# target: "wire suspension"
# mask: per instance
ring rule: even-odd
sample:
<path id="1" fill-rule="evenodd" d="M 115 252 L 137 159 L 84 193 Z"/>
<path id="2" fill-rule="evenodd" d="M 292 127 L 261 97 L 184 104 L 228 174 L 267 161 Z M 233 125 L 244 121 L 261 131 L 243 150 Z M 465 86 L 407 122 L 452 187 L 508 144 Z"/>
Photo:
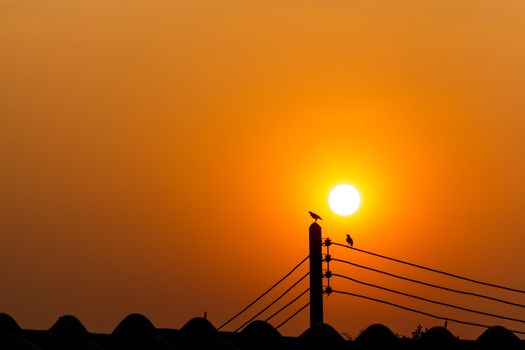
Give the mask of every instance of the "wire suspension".
<path id="1" fill-rule="evenodd" d="M 492 317 L 507 320 L 521 323 L 525 323 L 525 320 L 518 319 L 485 312 L 459 306 L 422 297 L 406 293 L 392 289 L 357 280 L 357 279 L 342 275 L 333 273 L 332 276 L 337 277 L 343 278 L 354 282 L 363 285 L 387 291 L 393 293 L 424 301 L 435 304 L 449 307 L 473 313 Z"/>
<path id="2" fill-rule="evenodd" d="M 469 322 L 456 319 L 439 316 L 426 312 L 410 308 L 397 304 L 383 300 L 365 296 L 363 295 L 348 292 L 333 290 L 332 292 L 334 293 L 347 295 L 369 300 L 381 303 L 388 305 L 408 311 L 420 314 L 433 318 L 446 321 L 451 321 L 456 323 L 484 328 L 490 328 L 491 326 L 486 325 L 482 324 Z M 525 334 L 525 332 L 513 330 L 510 330 L 511 332 L 519 334 Z"/>
<path id="3" fill-rule="evenodd" d="M 289 321 L 297 315 L 307 307 L 310 305 L 310 302 L 309 302 L 306 304 L 289 317 L 277 326 L 274 328 L 278 329 Z"/>
<path id="4" fill-rule="evenodd" d="M 309 275 L 308 271 L 306 274 L 297 281 L 279 296 L 277 298 L 264 308 L 255 315 L 248 320 L 235 330 L 234 332 L 237 332 L 255 319 L 267 310 L 286 295 L 296 286 Z"/>
<path id="5" fill-rule="evenodd" d="M 305 290 L 295 298 L 285 305 L 280 309 L 273 314 L 265 320 L 267 322 L 277 315 L 292 304 L 305 294 L 311 289 L 309 288 L 308 288 Z"/>
<path id="6" fill-rule="evenodd" d="M 288 277 L 306 261 L 308 260 L 309 256 L 307 256 L 299 263 L 289 272 L 272 286 L 258 297 L 239 312 L 233 316 L 228 320 L 216 329 L 219 330 L 231 322 L 247 310 L 262 298 Z"/>
<path id="7" fill-rule="evenodd" d="M 459 290 L 438 285 L 409 278 L 398 275 L 384 271 L 369 267 L 358 264 L 348 261 L 340 259 L 335 258 L 331 258 L 332 261 L 340 262 L 357 267 L 371 271 L 389 276 L 403 280 L 439 289 L 456 293 L 466 295 L 473 296 L 506 304 L 522 308 L 525 308 L 525 305 L 505 300 L 498 298 L 476 293 Z"/>
<path id="8" fill-rule="evenodd" d="M 510 291 L 525 294 L 525 290 L 517 289 L 495 284 L 473 279 L 431 268 L 416 264 L 393 258 L 372 252 L 348 246 L 340 243 L 332 242 L 331 244 L 354 250 L 363 253 L 371 255 L 392 261 L 407 265 L 440 274 L 478 284 L 492 287 Z"/>

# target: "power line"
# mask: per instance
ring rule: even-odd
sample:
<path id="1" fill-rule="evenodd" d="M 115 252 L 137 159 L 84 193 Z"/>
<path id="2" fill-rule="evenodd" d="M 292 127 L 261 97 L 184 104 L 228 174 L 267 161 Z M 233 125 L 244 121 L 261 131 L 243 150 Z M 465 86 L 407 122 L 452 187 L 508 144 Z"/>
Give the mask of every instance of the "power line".
<path id="1" fill-rule="evenodd" d="M 306 274 L 297 281 L 279 296 L 273 301 L 259 312 L 240 326 L 233 332 L 236 332 L 243 328 L 248 324 L 259 316 L 267 310 L 272 306 L 278 301 L 281 299 L 298 284 L 303 280 L 309 275 L 308 271 Z"/>
<path id="2" fill-rule="evenodd" d="M 306 304 L 289 317 L 277 326 L 274 328 L 278 329 L 289 321 L 302 311 L 311 304 L 309 302 Z"/>
<path id="3" fill-rule="evenodd" d="M 307 256 L 289 272 L 272 286 L 244 308 L 239 312 L 232 317 L 216 329 L 219 330 L 228 324 L 252 306 L 272 290 L 283 281 L 288 277 L 307 260 L 308 260 L 309 256 Z"/>
<path id="4" fill-rule="evenodd" d="M 491 326 L 459 320 L 451 318 L 448 318 L 431 314 L 427 312 L 422 311 L 410 308 L 397 304 L 383 300 L 370 297 L 358 294 L 347 292 L 340 291 L 336 290 L 332 290 L 332 293 L 342 294 L 356 297 L 373 301 L 381 303 L 388 305 L 405 310 L 420 314 L 433 318 L 446 321 L 450 321 L 462 324 L 480 327 L 485 328 L 490 328 Z M 525 332 L 513 330 L 510 330 L 511 332 L 519 334 L 525 334 Z"/>
<path id="5" fill-rule="evenodd" d="M 344 260 L 335 258 L 331 258 L 331 260 L 347 264 L 378 273 L 382 274 L 403 280 L 435 288 L 465 295 L 468 295 L 486 299 L 522 308 L 525 308 L 525 305 L 485 295 L 472 292 L 469 292 L 446 287 L 434 284 L 413 279 L 401 276 L 391 273 L 373 268 L 365 266 Z"/>
<path id="6" fill-rule="evenodd" d="M 277 315 L 292 304 L 305 294 L 311 289 L 309 288 L 308 288 L 305 290 L 295 298 L 285 305 L 280 309 L 273 314 L 264 321 L 268 322 L 271 319 Z"/>
<path id="7" fill-rule="evenodd" d="M 337 277 L 343 278 L 354 282 L 360 284 L 383 290 L 397 294 L 424 301 L 431 303 L 449 307 L 469 312 L 492 317 L 507 320 L 521 323 L 525 323 L 525 320 L 518 319 L 499 315 L 485 312 L 463 307 L 434 300 L 418 296 L 388 288 L 365 282 L 360 281 L 343 275 L 337 274 L 332 274 L 332 276 Z"/>
<path id="8" fill-rule="evenodd" d="M 364 250 L 352 247 L 339 243 L 331 242 L 331 244 L 354 250 L 360 252 L 378 257 L 396 262 L 418 268 L 433 272 L 451 277 L 483 285 L 501 289 L 519 293 L 525 294 L 524 290 L 517 289 L 495 284 L 481 281 L 470 278 L 465 277 L 454 274 L 431 268 L 416 264 L 393 258 L 379 254 Z"/>

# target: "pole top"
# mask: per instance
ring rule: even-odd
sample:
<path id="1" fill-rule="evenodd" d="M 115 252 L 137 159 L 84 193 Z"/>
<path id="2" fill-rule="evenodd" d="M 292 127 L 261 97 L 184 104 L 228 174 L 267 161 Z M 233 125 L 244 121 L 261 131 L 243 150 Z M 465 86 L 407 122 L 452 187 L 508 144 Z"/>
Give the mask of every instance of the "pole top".
<path id="1" fill-rule="evenodd" d="M 320 230 L 321 228 L 321 227 L 317 222 L 313 222 L 310 226 L 310 230 L 317 229 L 315 230 Z"/>

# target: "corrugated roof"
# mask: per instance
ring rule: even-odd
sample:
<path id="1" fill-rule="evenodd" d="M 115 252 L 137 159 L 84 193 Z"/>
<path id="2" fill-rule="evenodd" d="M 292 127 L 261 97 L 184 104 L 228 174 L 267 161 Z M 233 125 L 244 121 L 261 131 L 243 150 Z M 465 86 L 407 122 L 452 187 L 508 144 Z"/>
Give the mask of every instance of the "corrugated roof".
<path id="1" fill-rule="evenodd" d="M 150 320 L 139 314 L 132 314 L 123 319 L 110 334 L 90 333 L 77 318 L 69 315 L 60 317 L 48 330 L 32 330 L 22 329 L 13 318 L 6 314 L 0 314 L 0 350 L 114 350 L 168 350 L 201 349 L 236 350 L 297 350 L 324 349 L 328 350 L 359 349 L 400 349 L 462 349 L 469 350 L 484 349 L 510 350 L 525 349 L 525 343 L 507 329 L 498 326 L 487 329 L 477 340 L 461 340 L 455 337 L 447 330 L 441 327 L 431 328 L 418 339 L 400 338 L 384 325 L 371 325 L 354 340 L 346 340 L 333 328 L 327 324 L 317 325 L 308 329 L 298 337 L 283 337 L 273 326 L 263 321 L 254 321 L 239 333 L 227 332 L 219 332 L 208 320 L 199 317 L 190 320 L 180 330 L 156 328 Z"/>

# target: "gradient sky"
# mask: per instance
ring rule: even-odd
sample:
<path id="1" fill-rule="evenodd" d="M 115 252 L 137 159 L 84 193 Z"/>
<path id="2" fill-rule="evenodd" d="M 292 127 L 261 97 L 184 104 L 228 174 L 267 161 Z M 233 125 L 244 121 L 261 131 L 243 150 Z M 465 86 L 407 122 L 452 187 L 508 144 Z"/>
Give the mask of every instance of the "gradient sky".
<path id="1" fill-rule="evenodd" d="M 209 319 L 217 326 L 278 279 L 307 254 L 308 209 L 321 214 L 324 233 L 341 242 L 350 231 L 358 247 L 485 280 L 525 289 L 525 219 L 525 2 L 509 0 L 487 1 L 373 1 L 203 0 L 199 1 L 137 0 L 0 0 L 0 311 L 9 313 L 25 328 L 47 329 L 61 314 L 74 314 L 92 331 L 110 332 L 123 317 L 132 312 L 144 313 L 158 327 L 181 327 L 186 321 L 207 311 Z M 383 323 L 399 334 L 409 334 L 420 323 L 429 328 L 442 322 L 369 302 L 333 295 L 326 302 L 326 322 L 354 337 L 370 323 Z M 515 310 L 420 289 L 340 265 L 337 271 L 388 286 L 491 311 L 520 316 Z M 339 182 L 353 183 L 361 192 L 364 204 L 356 215 L 343 219 L 330 212 L 326 201 L 329 190 Z M 521 325 L 446 310 L 334 280 L 336 286 L 453 317 L 519 329 Z M 334 254 L 410 276 L 523 301 L 523 297 L 470 286 L 391 265 L 340 249 Z M 308 327 L 307 312 L 281 329 L 284 334 L 296 335 Z M 449 324 L 453 334 L 476 338 L 483 330 Z"/>

